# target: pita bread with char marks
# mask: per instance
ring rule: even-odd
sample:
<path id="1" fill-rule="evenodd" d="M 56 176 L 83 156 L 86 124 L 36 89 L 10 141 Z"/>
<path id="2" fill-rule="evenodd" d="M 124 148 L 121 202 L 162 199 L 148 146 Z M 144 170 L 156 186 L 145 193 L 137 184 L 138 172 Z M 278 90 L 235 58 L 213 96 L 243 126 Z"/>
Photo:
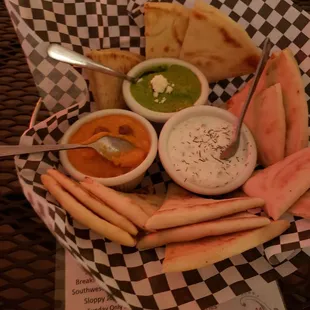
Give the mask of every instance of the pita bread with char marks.
<path id="1" fill-rule="evenodd" d="M 241 253 L 266 242 L 280 235 L 291 226 L 287 220 L 279 220 L 257 229 L 220 236 L 208 237 L 194 241 L 179 243 L 174 243 L 170 244 L 166 247 L 165 258 L 163 262 L 163 272 L 180 272 L 204 267 Z"/>
<path id="2" fill-rule="evenodd" d="M 267 88 L 260 93 L 256 94 L 249 107 L 245 116 L 244 122 L 248 127 L 253 135 L 257 146 L 258 156 L 258 161 L 266 167 L 276 163 L 284 158 L 285 152 L 286 122 L 285 124 L 285 112 L 283 104 L 281 85 L 278 83 Z M 227 104 L 229 111 L 238 117 L 240 117 L 244 103 L 244 101 L 234 100 L 234 95 Z M 276 145 L 273 141 L 277 141 Z"/>
<path id="3" fill-rule="evenodd" d="M 279 162 L 262 170 L 260 170 L 250 178 L 249 178 L 243 186 L 243 190 L 248 196 L 257 197 L 264 199 L 266 203 L 264 207 L 267 214 L 275 220 L 279 219 L 281 215 L 289 209 L 310 187 L 310 146 L 285 158 Z"/>
<path id="4" fill-rule="evenodd" d="M 122 88 L 123 80 L 119 78 L 95 71 L 91 70 L 86 70 L 90 84 L 90 88 L 93 94 L 96 105 L 98 110 L 107 109 L 123 109 L 127 107 L 122 94 Z M 93 60 L 120 72 L 126 74 L 136 65 L 143 61 L 144 57 L 140 55 L 127 51 L 115 49 L 107 49 L 103 50 L 92 50 L 87 56 Z"/>
<path id="5" fill-rule="evenodd" d="M 178 58 L 180 54 L 181 48 L 188 24 L 189 13 L 189 9 L 177 3 L 166 3 L 146 2 L 144 6 L 144 12 L 146 47 L 146 59 L 165 57 Z"/>
<path id="6" fill-rule="evenodd" d="M 143 250 L 165 245 L 170 243 L 190 241 L 203 238 L 209 236 L 218 236 L 235 232 L 258 228 L 269 224 L 270 222 L 269 218 L 257 216 L 247 212 L 243 212 L 217 220 L 194 224 L 173 228 L 158 231 L 158 232 L 151 233 L 143 237 L 138 241 L 137 246 L 138 250 Z"/>
<path id="7" fill-rule="evenodd" d="M 147 221 L 145 227 L 150 231 L 193 224 L 216 219 L 258 207 L 264 206 L 264 200 L 259 198 L 244 197 L 218 200 L 201 198 L 188 192 L 173 183 L 169 185 L 166 198 L 162 206 Z"/>
<path id="8" fill-rule="evenodd" d="M 199 68 L 205 75 L 209 83 L 233 77 L 249 74 L 254 72 L 259 62 L 261 52 L 255 45 L 244 29 L 221 11 L 203 1 L 197 0 L 189 18 L 189 23 L 180 54 L 180 58 L 191 63 Z"/>

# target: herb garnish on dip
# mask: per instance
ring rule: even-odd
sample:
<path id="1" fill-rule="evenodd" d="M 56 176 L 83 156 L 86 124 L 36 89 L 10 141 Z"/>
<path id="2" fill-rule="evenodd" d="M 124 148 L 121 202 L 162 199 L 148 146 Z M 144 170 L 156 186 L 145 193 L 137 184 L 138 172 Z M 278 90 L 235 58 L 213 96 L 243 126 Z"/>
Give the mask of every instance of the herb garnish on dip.
<path id="1" fill-rule="evenodd" d="M 257 151 L 254 139 L 248 128 L 244 125 L 242 126 L 239 147 L 235 155 L 227 160 L 221 160 L 220 155 L 230 142 L 233 136 L 237 119 L 229 112 L 220 108 L 209 106 L 195 106 L 183 110 L 175 114 L 167 121 L 162 130 L 160 136 L 158 149 L 160 158 L 164 168 L 170 177 L 179 185 L 192 192 L 205 195 L 218 195 L 230 192 L 241 186 L 252 174 L 256 165 L 257 157 Z"/>
<path id="2" fill-rule="evenodd" d="M 175 112 L 191 106 L 197 101 L 201 93 L 201 85 L 199 80 L 195 73 L 194 73 L 189 69 L 180 65 L 173 64 L 171 65 L 164 65 L 155 67 L 142 74 L 139 80 L 136 84 L 132 84 L 130 88 L 132 95 L 136 101 L 144 107 L 151 110 L 159 112 Z"/>

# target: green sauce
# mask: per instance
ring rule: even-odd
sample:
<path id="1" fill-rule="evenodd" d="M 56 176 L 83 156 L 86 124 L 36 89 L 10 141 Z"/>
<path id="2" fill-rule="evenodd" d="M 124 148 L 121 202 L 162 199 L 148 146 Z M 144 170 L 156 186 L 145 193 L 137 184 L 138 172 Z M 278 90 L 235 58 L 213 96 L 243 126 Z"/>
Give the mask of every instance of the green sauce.
<path id="1" fill-rule="evenodd" d="M 175 112 L 191 106 L 194 104 L 201 94 L 201 85 L 199 80 L 195 74 L 189 69 L 179 65 L 173 65 L 169 66 L 161 66 L 155 67 L 140 75 L 140 81 L 135 84 L 131 84 L 131 93 L 137 102 L 147 109 L 159 112 Z M 159 93 L 157 98 L 154 98 L 151 82 L 153 77 L 160 74 L 165 77 L 170 85 L 174 85 L 171 93 Z M 157 99 L 158 102 L 154 101 Z"/>

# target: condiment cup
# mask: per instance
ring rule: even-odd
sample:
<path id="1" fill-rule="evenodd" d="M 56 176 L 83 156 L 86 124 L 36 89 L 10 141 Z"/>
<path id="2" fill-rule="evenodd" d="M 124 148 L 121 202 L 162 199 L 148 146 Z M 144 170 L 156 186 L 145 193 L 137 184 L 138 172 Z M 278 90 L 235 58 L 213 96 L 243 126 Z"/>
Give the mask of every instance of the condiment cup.
<path id="1" fill-rule="evenodd" d="M 209 92 L 209 85 L 207 80 L 203 73 L 199 69 L 193 65 L 187 62 L 178 59 L 170 58 L 156 58 L 144 61 L 140 63 L 131 69 L 128 73 L 128 75 L 133 77 L 137 77 L 151 69 L 157 66 L 164 65 L 173 65 L 171 64 L 179 65 L 185 67 L 189 69 L 196 75 L 200 82 L 201 86 L 201 92 L 200 96 L 194 104 L 196 106 L 207 104 L 208 100 Z M 133 111 L 141 115 L 147 119 L 153 122 L 160 123 L 164 123 L 177 112 L 173 112 L 169 113 L 153 111 L 144 107 L 135 100 L 131 93 L 130 86 L 131 88 L 131 83 L 124 80 L 122 90 L 124 99 L 128 107 Z"/>
<path id="2" fill-rule="evenodd" d="M 82 125 L 91 121 L 97 118 L 109 115 L 126 115 L 140 122 L 147 130 L 149 134 L 151 143 L 149 152 L 146 158 L 139 166 L 127 173 L 116 177 L 104 178 L 98 178 L 91 176 L 90 177 L 103 185 L 114 188 L 114 189 L 126 192 L 133 190 L 142 180 L 147 170 L 153 162 L 157 154 L 157 150 L 158 140 L 156 132 L 151 123 L 141 116 L 133 112 L 120 109 L 109 109 L 107 110 L 103 110 L 91 113 L 75 122 L 65 133 L 60 142 L 61 143 L 68 143 L 70 138 Z M 67 172 L 74 178 L 79 181 L 83 180 L 86 176 L 86 175 L 77 170 L 70 162 L 67 155 L 67 151 L 60 151 L 60 161 Z"/>
<path id="3" fill-rule="evenodd" d="M 216 117 L 234 125 L 236 122 L 236 117 L 231 113 L 223 109 L 211 106 L 202 106 L 198 107 L 190 107 L 178 112 L 167 121 L 163 127 L 159 139 L 159 144 L 158 149 L 161 162 L 164 168 L 173 181 L 182 187 L 194 193 L 205 195 L 219 195 L 231 192 L 244 184 L 247 179 L 251 176 L 256 166 L 257 160 L 257 151 L 254 139 L 249 129 L 243 123 L 241 131 L 241 139 L 244 139 L 244 142 L 248 151 L 247 158 L 247 162 L 239 172 L 238 170 L 239 175 L 227 184 L 219 187 L 207 187 L 193 182 L 189 182 L 183 174 L 177 171 L 171 158 L 169 153 L 169 149 L 168 145 L 170 136 L 174 128 L 181 123 L 195 117 L 201 116 Z M 206 160 L 206 166 L 208 163 Z"/>

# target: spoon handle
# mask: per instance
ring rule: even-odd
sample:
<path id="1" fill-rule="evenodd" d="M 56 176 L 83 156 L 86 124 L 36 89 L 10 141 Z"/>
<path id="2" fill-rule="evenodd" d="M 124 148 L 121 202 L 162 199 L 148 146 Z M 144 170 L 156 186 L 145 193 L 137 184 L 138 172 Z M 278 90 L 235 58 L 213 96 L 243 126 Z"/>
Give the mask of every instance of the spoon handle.
<path id="1" fill-rule="evenodd" d="M 50 44 L 47 51 L 48 55 L 52 58 L 59 61 L 73 65 L 78 67 L 85 68 L 96 71 L 99 71 L 104 73 L 110 75 L 123 79 L 129 80 L 130 82 L 134 82 L 136 78 L 132 78 L 120 72 L 114 70 L 99 63 L 94 61 L 87 57 L 66 48 L 58 44 Z"/>
<path id="2" fill-rule="evenodd" d="M 263 50 L 262 52 L 262 56 L 259 63 L 254 76 L 254 80 L 251 86 L 245 103 L 243 106 L 240 118 L 239 118 L 236 131 L 236 138 L 238 139 L 240 135 L 242 123 L 246 113 L 248 107 L 251 101 L 253 95 L 255 91 L 262 73 L 269 58 L 270 51 L 272 47 L 272 46 L 271 42 L 269 38 L 266 38 L 264 42 Z"/>
<path id="3" fill-rule="evenodd" d="M 39 152 L 54 151 L 65 150 L 81 148 L 87 148 L 91 147 L 87 145 L 75 144 L 56 144 L 54 145 L 34 145 L 30 146 L 16 145 L 1 145 L 0 148 L 0 157 L 16 155 L 35 153 Z"/>

